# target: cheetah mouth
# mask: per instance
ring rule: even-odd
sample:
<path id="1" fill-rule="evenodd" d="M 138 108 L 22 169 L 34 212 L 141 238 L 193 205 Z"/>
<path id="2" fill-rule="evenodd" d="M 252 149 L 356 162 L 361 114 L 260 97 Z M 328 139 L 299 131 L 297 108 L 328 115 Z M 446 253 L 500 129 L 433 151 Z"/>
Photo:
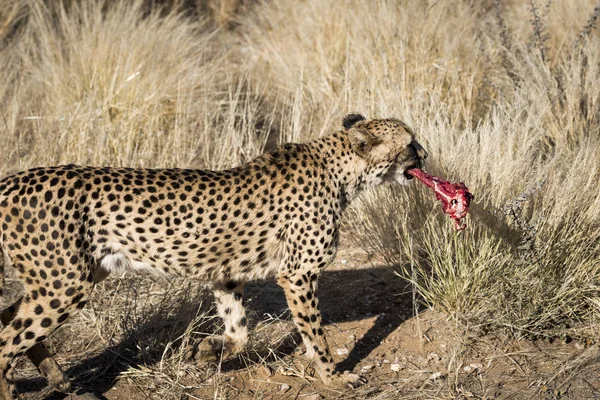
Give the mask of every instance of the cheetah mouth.
<path id="1" fill-rule="evenodd" d="M 420 163 L 415 163 L 413 164 L 412 164 L 404 170 L 403 174 L 404 176 L 407 180 L 411 180 L 414 179 L 414 176 L 407 172 L 413 169 L 419 169 L 421 168 Z"/>

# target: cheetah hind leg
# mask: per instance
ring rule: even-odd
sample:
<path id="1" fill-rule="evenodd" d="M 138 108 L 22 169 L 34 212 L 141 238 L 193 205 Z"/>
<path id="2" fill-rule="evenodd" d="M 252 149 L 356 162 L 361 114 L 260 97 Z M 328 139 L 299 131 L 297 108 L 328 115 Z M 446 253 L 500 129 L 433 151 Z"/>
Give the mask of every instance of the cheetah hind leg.
<path id="1" fill-rule="evenodd" d="M 25 353 L 30 360 L 34 363 L 41 375 L 47 380 L 49 385 L 61 392 L 65 393 L 70 391 L 72 384 L 69 377 L 61 368 L 44 345 L 41 343 L 37 343 Z"/>
<path id="2" fill-rule="evenodd" d="M 68 392 L 71 388 L 71 382 L 68 376 L 60 367 L 46 347 L 40 342 L 32 346 L 26 353 L 28 357 L 36 367 L 41 375 L 47 380 L 49 385 L 62 392 Z M 14 318 L 22 301 L 22 297 L 12 305 L 3 311 L 0 315 L 0 320 L 4 326 L 8 325 Z"/>

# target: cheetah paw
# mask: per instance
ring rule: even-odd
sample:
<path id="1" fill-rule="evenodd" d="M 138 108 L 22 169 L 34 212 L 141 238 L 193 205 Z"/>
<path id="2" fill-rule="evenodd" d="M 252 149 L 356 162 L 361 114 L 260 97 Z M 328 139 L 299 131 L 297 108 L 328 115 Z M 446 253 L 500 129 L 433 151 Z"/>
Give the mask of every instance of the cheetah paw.
<path id="1" fill-rule="evenodd" d="M 53 373 L 45 376 L 50 386 L 63 393 L 68 393 L 72 387 L 72 383 L 67 375 L 61 371 L 58 370 Z"/>
<path id="2" fill-rule="evenodd" d="M 63 372 L 54 359 L 49 357 L 41 361 L 38 367 L 40 374 L 47 379 L 49 385 L 59 391 L 63 393 L 67 393 L 71 390 L 72 384 L 67 374 Z"/>
<path id="3" fill-rule="evenodd" d="M 195 362 L 199 366 L 210 363 L 215 362 L 220 359 L 223 347 L 223 343 L 221 338 L 207 338 L 198 343 L 188 345 L 184 350 L 184 354 L 183 356 L 186 361 Z"/>
<path id="4" fill-rule="evenodd" d="M 357 374 L 352 373 L 348 371 L 346 371 L 343 373 L 335 376 L 331 378 L 331 386 L 339 388 L 347 388 L 354 389 L 359 387 L 367 383 L 367 379 Z"/>
<path id="5" fill-rule="evenodd" d="M 207 338 L 202 341 L 197 347 L 196 354 L 193 356 L 197 363 L 204 363 L 215 362 L 218 360 L 223 348 L 223 344 L 221 338 Z"/>
<path id="6" fill-rule="evenodd" d="M 208 363 L 216 362 L 220 360 L 226 360 L 231 358 L 237 354 L 234 347 L 234 344 L 228 340 L 222 337 L 212 337 L 203 340 L 197 347 L 196 351 L 193 357 L 198 365 L 202 365 Z"/>

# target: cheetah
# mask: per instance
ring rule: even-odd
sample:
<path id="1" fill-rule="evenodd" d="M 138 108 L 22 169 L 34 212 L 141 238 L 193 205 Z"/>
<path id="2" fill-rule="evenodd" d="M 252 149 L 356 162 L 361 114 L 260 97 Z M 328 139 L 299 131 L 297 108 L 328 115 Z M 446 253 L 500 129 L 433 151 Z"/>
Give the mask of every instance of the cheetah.
<path id="1" fill-rule="evenodd" d="M 15 268 L 25 287 L 24 296 L 1 313 L 0 352 L 0 400 L 18 396 L 11 375 L 12 367 L 19 356 L 26 354 L 51 385 L 61 391 L 68 391 L 71 383 L 44 345 L 43 340 L 86 304 L 94 286 L 111 274 L 129 270 L 194 278 L 213 283 L 216 307 L 225 327 L 223 335 L 200 342 L 198 351 L 202 359 L 208 360 L 237 355 L 248 341 L 247 320 L 243 300 L 245 282 L 275 276 L 283 289 L 296 326 L 302 337 L 307 356 L 314 361 L 318 375 L 326 385 L 346 386 L 364 383 L 360 375 L 337 372 L 324 334 L 317 296 L 317 283 L 320 272 L 332 262 L 336 254 L 342 212 L 361 191 L 388 181 L 407 184 L 411 178 L 405 171 L 423 164 L 427 154 L 409 127 L 398 119 L 367 119 L 356 113 L 343 117 L 341 129 L 307 143 L 286 144 L 239 167 L 220 171 L 181 169 L 144 169 L 78 166 L 74 165 L 34 168 L 0 180 L 0 268 Z"/>

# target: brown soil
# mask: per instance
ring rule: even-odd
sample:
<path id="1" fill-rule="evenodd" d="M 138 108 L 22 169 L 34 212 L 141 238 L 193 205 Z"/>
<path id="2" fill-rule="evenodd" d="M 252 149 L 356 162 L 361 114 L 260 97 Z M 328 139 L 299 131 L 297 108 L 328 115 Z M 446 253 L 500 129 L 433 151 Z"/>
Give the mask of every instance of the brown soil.
<path id="1" fill-rule="evenodd" d="M 98 290 L 88 312 L 103 318 L 107 314 L 105 325 L 115 325 L 110 332 L 102 324 L 97 335 L 89 325 L 90 316 L 71 323 L 53 336 L 51 344 L 61 364 L 68 367 L 79 393 L 89 393 L 100 399 L 306 399 L 432 399 L 443 398 L 486 399 L 600 399 L 600 370 L 597 347 L 576 343 L 515 341 L 494 335 L 471 337 L 472 328 L 464 330 L 436 311 L 427 309 L 414 318 L 413 295 L 409 287 L 390 268 L 371 266 L 364 252 L 345 250 L 321 277 L 319 291 L 328 340 L 339 368 L 363 374 L 369 381 L 366 385 L 353 390 L 337 391 L 323 386 L 314 376 L 314 370 L 302 356 L 303 347 L 290 319 L 283 294 L 274 281 L 256 282 L 247 286 L 247 304 L 253 324 L 249 348 L 241 357 L 215 365 L 196 366 L 192 361 L 179 363 L 173 354 L 182 353 L 184 346 L 179 339 L 195 314 L 204 311 L 209 298 L 205 290 L 182 290 L 175 297 L 164 296 L 168 289 L 181 284 L 142 280 L 138 277 L 109 281 Z M 18 367 L 18 387 L 27 399 L 84 398 L 55 393 L 49 390 L 28 361 L 22 360 Z M 170 308 L 152 305 L 137 317 L 134 306 L 118 306 L 119 301 L 138 304 L 157 292 Z M 214 332 L 215 318 L 201 323 L 190 337 L 200 337 L 202 332 Z M 126 293 L 125 297 L 111 298 L 107 296 L 122 280 L 120 291 Z"/>

